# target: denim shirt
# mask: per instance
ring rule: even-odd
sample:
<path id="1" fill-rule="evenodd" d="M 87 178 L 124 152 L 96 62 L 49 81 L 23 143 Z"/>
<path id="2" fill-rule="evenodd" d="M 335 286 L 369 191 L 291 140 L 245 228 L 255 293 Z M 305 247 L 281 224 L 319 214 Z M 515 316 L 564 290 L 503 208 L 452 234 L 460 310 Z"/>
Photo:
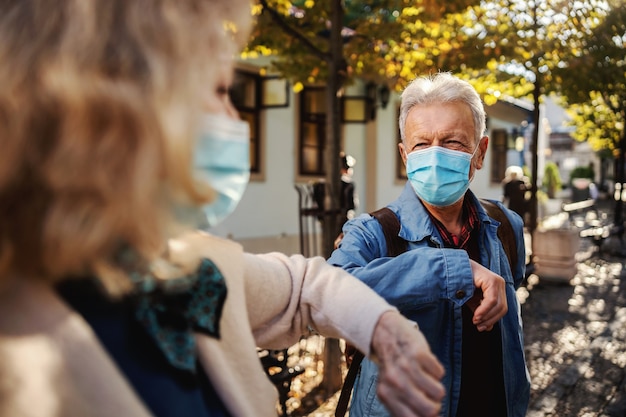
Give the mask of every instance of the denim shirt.
<path id="1" fill-rule="evenodd" d="M 428 341 L 433 352 L 445 367 L 444 385 L 447 393 L 442 406 L 441 416 L 454 417 L 459 403 L 461 380 L 462 338 L 462 305 L 472 297 L 475 290 L 469 256 L 465 250 L 444 248 L 441 236 L 408 181 L 400 197 L 388 206 L 399 218 L 401 225 L 399 236 L 408 242 L 408 251 L 396 257 L 388 257 L 385 239 L 379 222 L 368 214 L 363 214 L 347 222 L 343 228 L 344 236 L 341 243 L 328 260 L 330 264 L 342 267 L 367 284 L 410 319 L 416 321 Z M 530 382 L 524 355 L 521 312 L 515 291 L 522 282 L 525 272 L 525 247 L 523 237 L 523 224 L 521 218 L 498 203 L 507 215 L 513 228 L 517 245 L 517 265 L 510 269 L 506 254 L 497 234 L 498 222 L 488 216 L 473 193 L 469 190 L 465 196 L 477 206 L 480 225 L 479 243 L 480 263 L 505 279 L 508 311 L 500 321 L 502 340 L 504 378 L 508 417 L 524 417 L 529 402 Z M 362 364 L 355 386 L 350 411 L 350 417 L 390 416 L 376 395 L 378 369 L 374 363 L 366 359 Z"/>

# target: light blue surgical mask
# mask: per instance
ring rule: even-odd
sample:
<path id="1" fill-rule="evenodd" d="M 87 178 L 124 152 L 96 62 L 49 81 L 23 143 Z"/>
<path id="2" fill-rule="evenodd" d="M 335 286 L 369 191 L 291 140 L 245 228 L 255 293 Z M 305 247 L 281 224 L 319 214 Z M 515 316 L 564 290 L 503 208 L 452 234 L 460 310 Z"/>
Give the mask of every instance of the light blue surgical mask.
<path id="1" fill-rule="evenodd" d="M 194 156 L 194 166 L 199 175 L 210 184 L 217 194 L 215 200 L 202 208 L 205 216 L 206 223 L 197 225 L 201 227 L 213 227 L 220 223 L 233 212 L 243 195 L 250 178 L 249 145 L 249 126 L 247 122 L 233 119 L 225 115 L 206 114 L 202 117 L 199 135 Z"/>
<path id="2" fill-rule="evenodd" d="M 440 146 L 431 146 L 425 149 L 412 152 L 407 155 L 407 162 L 406 166 L 408 178 L 417 196 L 430 205 L 442 207 L 451 205 L 460 200 L 469 187 L 470 180 L 469 176 L 471 160 L 476 152 L 477 147 L 472 154 L 460 151 L 451 150 Z"/>

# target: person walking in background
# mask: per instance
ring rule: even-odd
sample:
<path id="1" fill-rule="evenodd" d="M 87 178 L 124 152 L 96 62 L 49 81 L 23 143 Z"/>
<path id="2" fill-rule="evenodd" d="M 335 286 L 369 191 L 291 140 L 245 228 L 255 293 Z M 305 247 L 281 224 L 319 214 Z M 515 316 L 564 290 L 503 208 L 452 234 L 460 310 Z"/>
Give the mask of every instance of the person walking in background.
<path id="1" fill-rule="evenodd" d="M 341 211 L 344 221 L 354 217 L 356 209 L 358 205 L 358 198 L 355 192 L 355 185 L 353 179 L 353 167 L 356 161 L 352 156 L 344 154 L 346 153 L 341 151 L 339 155 L 340 169 L 340 177 L 339 210 Z M 313 199 L 317 208 L 322 212 L 328 209 L 327 196 L 327 183 L 322 179 L 314 184 L 313 193 Z"/>
<path id="2" fill-rule="evenodd" d="M 342 151 L 339 156 L 340 162 L 340 177 L 339 208 L 340 220 L 338 225 L 336 242 L 342 238 L 341 229 L 346 221 L 354 217 L 358 206 L 358 197 L 355 191 L 355 185 L 353 179 L 353 167 L 357 161 L 351 156 Z M 325 216 L 329 214 L 326 198 L 327 196 L 327 185 L 325 181 L 318 181 L 313 186 L 313 199 L 319 211 L 318 219 L 321 222 L 325 221 Z"/>
<path id="3" fill-rule="evenodd" d="M 528 203 L 526 199 L 526 192 L 530 190 L 530 185 L 527 178 L 523 174 L 522 168 L 518 166 L 509 166 L 505 172 L 505 177 L 503 181 L 503 194 L 504 202 L 507 203 L 507 207 L 518 214 L 523 220 L 528 209 Z"/>
<path id="4" fill-rule="evenodd" d="M 369 214 L 363 214 L 344 224 L 343 238 L 328 260 L 330 264 L 344 268 L 374 289 L 409 318 L 416 321 L 445 369 L 444 385 L 447 391 L 440 415 L 448 417 L 524 417 L 528 404 L 530 387 L 524 354 L 520 307 L 515 293 L 525 274 L 523 231 L 522 219 L 498 202 L 491 202 L 509 225 L 516 261 L 509 261 L 497 229 L 505 225 L 490 216 L 479 200 L 468 188 L 477 170 L 481 169 L 488 147 L 488 137 L 484 136 L 486 117 L 480 97 L 470 84 L 448 73 L 439 73 L 433 76 L 416 78 L 402 92 L 399 122 L 401 141 L 398 147 L 408 175 L 408 181 L 400 197 L 387 206 L 399 223 L 397 230 L 388 240 L 381 221 Z M 350 417 L 389 416 L 373 388 L 380 372 L 375 364 L 365 358 L 356 381 L 350 409 Z M 399 246 L 399 240 L 407 249 L 399 254 L 390 245 Z"/>
<path id="5" fill-rule="evenodd" d="M 353 157 L 342 152 L 340 153 L 341 171 L 340 169 L 341 181 L 340 208 L 344 216 L 345 220 L 349 220 L 355 216 L 355 211 L 358 206 L 358 199 L 355 190 L 355 185 L 353 179 L 353 172 L 356 161 Z"/>
<path id="6" fill-rule="evenodd" d="M 442 368 L 417 327 L 363 283 L 322 259 L 278 254 L 248 255 L 238 244 L 195 230 L 198 215 L 211 216 L 211 223 L 223 218 L 236 206 L 247 180 L 248 125 L 238 120 L 227 95 L 232 75 L 232 57 L 249 33 L 251 12 L 249 0 L 101 1 L 65 0 L 20 0 L 0 3 L 0 280 L 0 415 L 34 417 L 137 416 L 276 416 L 277 394 L 260 364 L 256 346 L 274 349 L 288 347 L 312 329 L 330 337 L 345 338 L 380 364 L 380 396 L 394 415 L 436 416 L 440 408 Z M 216 160 L 233 175 L 217 175 Z M 222 200 L 224 190 L 237 190 Z"/>

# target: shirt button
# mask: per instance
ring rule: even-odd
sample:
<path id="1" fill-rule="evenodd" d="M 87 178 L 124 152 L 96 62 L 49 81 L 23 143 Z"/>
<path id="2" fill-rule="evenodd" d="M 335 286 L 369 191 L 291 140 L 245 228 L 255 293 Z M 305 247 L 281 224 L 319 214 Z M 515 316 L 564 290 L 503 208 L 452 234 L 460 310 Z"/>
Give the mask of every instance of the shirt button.
<path id="1" fill-rule="evenodd" d="M 459 290 L 455 293 L 455 297 L 458 299 L 462 299 L 466 296 L 466 292 L 463 290 Z"/>

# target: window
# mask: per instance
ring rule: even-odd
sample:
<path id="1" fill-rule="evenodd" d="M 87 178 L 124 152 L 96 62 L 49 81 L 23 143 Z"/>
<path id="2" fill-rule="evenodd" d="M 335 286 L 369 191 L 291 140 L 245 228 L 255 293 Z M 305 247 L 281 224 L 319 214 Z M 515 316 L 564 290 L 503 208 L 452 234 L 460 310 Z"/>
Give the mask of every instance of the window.
<path id="1" fill-rule="evenodd" d="M 260 75 L 253 73 L 240 70 L 236 70 L 230 92 L 230 97 L 233 104 L 239 113 L 241 119 L 248 122 L 250 127 L 250 163 L 252 178 L 259 178 L 261 171 L 261 150 L 260 127 L 260 112 L 261 88 L 262 80 Z"/>
<path id="2" fill-rule="evenodd" d="M 305 87 L 300 94 L 300 121 L 299 142 L 298 146 L 299 152 L 299 175 L 306 176 L 325 176 L 324 150 L 326 139 L 326 118 L 325 87 Z"/>
<path id="3" fill-rule="evenodd" d="M 491 148 L 490 152 L 491 154 L 491 168 L 490 179 L 492 183 L 500 183 L 505 174 L 507 159 L 507 151 L 509 143 L 509 136 L 505 129 L 494 129 L 491 134 L 491 140 L 490 138 Z"/>

